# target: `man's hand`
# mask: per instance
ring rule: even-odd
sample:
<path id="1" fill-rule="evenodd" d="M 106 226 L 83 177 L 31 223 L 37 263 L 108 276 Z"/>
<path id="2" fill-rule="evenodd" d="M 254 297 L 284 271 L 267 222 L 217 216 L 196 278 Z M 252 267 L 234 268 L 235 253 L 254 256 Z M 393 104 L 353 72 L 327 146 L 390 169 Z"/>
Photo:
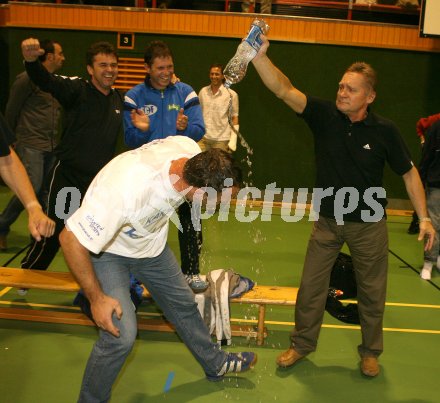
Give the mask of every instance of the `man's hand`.
<path id="1" fill-rule="evenodd" d="M 116 337 L 119 337 L 119 329 L 114 326 L 112 319 L 114 313 L 117 319 L 121 319 L 122 315 L 122 310 L 119 301 L 104 294 L 98 279 L 96 276 L 91 260 L 89 250 L 82 245 L 76 237 L 74 233 L 67 228 L 64 228 L 59 237 L 60 242 L 64 255 L 66 261 L 69 268 L 90 302 L 92 316 L 97 326 L 101 329 L 110 333 Z"/>
<path id="2" fill-rule="evenodd" d="M 31 234 L 37 241 L 41 241 L 42 237 L 49 237 L 53 235 L 55 230 L 55 222 L 49 218 L 44 214 L 40 205 L 36 202 L 32 202 L 25 208 L 28 212 L 29 216 L 28 227 Z"/>
<path id="3" fill-rule="evenodd" d="M 120 321 L 123 313 L 119 301 L 104 294 L 102 294 L 99 298 L 91 303 L 91 309 L 92 315 L 97 326 L 101 329 L 110 333 L 115 337 L 119 337 L 121 331 L 113 325 L 112 317 L 114 312 L 116 316 Z"/>
<path id="4" fill-rule="evenodd" d="M 188 122 L 188 118 L 185 114 L 184 116 L 184 110 L 185 109 L 181 108 L 178 114 L 176 123 L 176 127 L 178 131 L 183 131 L 187 128 Z"/>
<path id="5" fill-rule="evenodd" d="M 419 231 L 418 241 L 421 241 L 425 239 L 425 243 L 424 250 L 427 251 L 431 249 L 433 245 L 435 233 L 435 230 L 432 225 L 431 222 L 427 221 L 422 221 L 419 223 L 420 233 Z"/>
<path id="6" fill-rule="evenodd" d="M 171 82 L 173 85 L 177 83 L 178 82 L 180 82 L 180 78 L 178 77 L 173 73 L 172 77 L 171 78 Z"/>
<path id="7" fill-rule="evenodd" d="M 37 60 L 39 56 L 43 55 L 45 53 L 44 49 L 40 48 L 40 44 L 38 40 L 39 39 L 29 38 L 25 40 L 24 40 L 21 45 L 23 57 L 26 62 L 33 62 Z"/>
<path id="8" fill-rule="evenodd" d="M 269 41 L 265 35 L 261 34 L 260 37 L 262 41 L 262 44 L 257 54 L 253 60 L 257 59 L 257 60 L 262 57 L 265 56 L 270 44 Z"/>
<path id="9" fill-rule="evenodd" d="M 138 129 L 145 132 L 149 130 L 150 124 L 150 120 L 148 116 L 140 109 L 135 110 L 134 108 L 131 112 L 131 120 L 133 125 Z"/>

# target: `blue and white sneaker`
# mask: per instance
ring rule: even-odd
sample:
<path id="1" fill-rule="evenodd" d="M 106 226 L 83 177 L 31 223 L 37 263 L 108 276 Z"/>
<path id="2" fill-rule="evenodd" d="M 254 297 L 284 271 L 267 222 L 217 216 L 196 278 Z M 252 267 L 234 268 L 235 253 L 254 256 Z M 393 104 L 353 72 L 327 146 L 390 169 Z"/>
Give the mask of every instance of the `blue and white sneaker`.
<path id="1" fill-rule="evenodd" d="M 242 352 L 238 353 L 229 353 L 227 358 L 225 362 L 219 372 L 215 375 L 206 375 L 207 379 L 214 382 L 222 380 L 225 374 L 230 373 L 235 373 L 244 372 L 254 367 L 257 361 L 257 354 L 250 352 Z"/>
<path id="2" fill-rule="evenodd" d="M 202 278 L 198 275 L 200 274 L 187 274 L 186 273 L 185 278 L 193 292 L 195 293 L 199 293 L 203 292 L 208 288 L 209 284 L 207 281 L 202 280 Z"/>

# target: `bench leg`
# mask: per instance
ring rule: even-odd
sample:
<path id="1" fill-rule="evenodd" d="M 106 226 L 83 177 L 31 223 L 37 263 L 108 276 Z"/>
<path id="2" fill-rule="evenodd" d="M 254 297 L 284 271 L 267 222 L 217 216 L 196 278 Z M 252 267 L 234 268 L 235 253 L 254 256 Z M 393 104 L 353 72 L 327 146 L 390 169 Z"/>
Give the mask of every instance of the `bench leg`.
<path id="1" fill-rule="evenodd" d="M 264 334 L 265 316 L 265 312 L 266 306 L 264 305 L 259 305 L 259 311 L 257 327 L 257 345 L 261 347 L 264 343 Z"/>

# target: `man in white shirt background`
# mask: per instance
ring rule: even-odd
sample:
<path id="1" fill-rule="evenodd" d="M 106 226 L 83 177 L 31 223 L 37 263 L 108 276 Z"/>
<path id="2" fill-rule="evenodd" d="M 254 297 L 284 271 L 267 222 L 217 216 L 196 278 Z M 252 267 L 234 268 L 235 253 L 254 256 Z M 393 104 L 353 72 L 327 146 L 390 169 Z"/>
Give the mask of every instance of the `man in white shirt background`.
<path id="1" fill-rule="evenodd" d="M 211 84 L 201 89 L 198 96 L 202 110 L 206 131 L 204 137 L 198 142 L 202 150 L 207 150 L 211 148 L 219 148 L 225 151 L 232 152 L 236 150 L 237 136 L 236 132 L 239 132 L 239 122 L 238 118 L 239 112 L 239 107 L 238 96 L 236 92 L 223 86 L 225 79 L 223 73 L 223 66 L 220 64 L 211 64 L 209 74 Z"/>

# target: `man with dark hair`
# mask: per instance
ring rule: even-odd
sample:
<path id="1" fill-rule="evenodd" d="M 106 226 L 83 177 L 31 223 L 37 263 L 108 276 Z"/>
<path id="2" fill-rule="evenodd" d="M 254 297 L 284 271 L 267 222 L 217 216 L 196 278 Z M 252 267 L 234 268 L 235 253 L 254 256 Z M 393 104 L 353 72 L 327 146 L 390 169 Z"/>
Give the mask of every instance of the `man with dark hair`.
<path id="1" fill-rule="evenodd" d="M 128 292 L 131 273 L 144 284 L 203 369 L 209 381 L 219 381 L 227 372 L 241 372 L 252 368 L 257 359 L 255 353 L 247 352 L 235 354 L 222 351 L 212 341 L 208 330 L 201 317 L 191 291 L 173 254 L 167 244 L 169 221 L 176 207 L 205 192 L 194 184 L 191 178 L 197 177 L 200 164 L 216 167 L 203 180 L 206 188 L 212 187 L 216 194 L 220 193 L 225 180 L 238 190 L 239 185 L 239 172 L 233 165 L 233 160 L 227 153 L 217 150 L 207 151 L 205 155 L 200 155 L 200 149 L 194 141 L 184 136 L 170 136 L 119 155 L 103 168 L 91 184 L 80 207 L 67 221 L 66 227 L 60 235 L 60 240 L 67 263 L 91 304 L 91 311 L 95 322 L 99 329 L 99 339 L 94 346 L 85 371 L 79 399 L 81 403 L 109 401 L 113 383 L 133 347 L 137 332 L 135 309 Z"/>
<path id="2" fill-rule="evenodd" d="M 209 71 L 210 85 L 202 88 L 198 94 L 206 127 L 205 136 L 200 140 L 199 144 L 202 150 L 206 150 L 212 148 L 219 148 L 231 152 L 236 151 L 237 135 L 239 128 L 239 122 L 238 117 L 239 113 L 238 95 L 234 90 L 224 87 L 225 79 L 223 73 L 223 65 L 216 63 L 211 65 Z"/>
<path id="3" fill-rule="evenodd" d="M 54 151 L 59 126 L 60 106 L 57 100 L 50 94 L 43 91 L 31 81 L 26 71 L 18 75 L 11 88 L 5 114 L 6 120 L 16 137 L 15 151 L 24 165 L 35 192 L 41 204 L 45 206 L 43 183 L 53 165 L 55 158 Z M 14 223 L 24 208 L 19 199 L 14 195 L 0 215 L 0 250 L 7 250 L 7 236 L 10 230 L 10 226 Z M 53 73 L 62 67 L 65 59 L 61 45 L 55 41 L 47 39 L 40 42 L 45 52 L 39 59 L 42 65 L 49 73 Z"/>
<path id="4" fill-rule="evenodd" d="M 81 198 L 94 177 L 104 165 L 112 159 L 115 153 L 117 139 L 122 133 L 122 120 L 123 102 L 120 94 L 112 88 L 118 74 L 118 58 L 114 48 L 109 42 L 98 42 L 91 45 L 86 54 L 87 68 L 90 79 L 86 80 L 75 77 L 63 77 L 50 74 L 41 64 L 38 59 L 44 52 L 37 39 L 30 38 L 22 42 L 22 50 L 26 70 L 31 80 L 43 90 L 52 94 L 65 109 L 65 124 L 60 143 L 55 150 L 57 159 L 48 181 L 48 214 L 56 223 L 56 236 L 33 244 L 22 262 L 22 267 L 42 270 L 46 270 L 59 249 L 58 235 L 64 227 L 64 221 L 79 206 Z"/>
<path id="5" fill-rule="evenodd" d="M 223 180 L 226 171 L 228 178 L 236 178 L 237 183 L 241 183 L 242 179 L 241 174 L 241 170 L 235 165 L 231 163 L 232 157 L 225 154 L 223 150 L 217 149 L 213 149 L 208 153 L 201 153 L 192 158 L 185 164 L 184 175 L 185 179 L 194 186 L 201 188 L 208 186 L 208 183 L 218 192 L 226 186 Z"/>
<path id="6" fill-rule="evenodd" d="M 125 96 L 124 126 L 125 130 L 125 141 L 128 147 L 135 148 L 156 139 L 162 139 L 168 136 L 177 135 L 186 136 L 198 142 L 204 135 L 205 127 L 198 97 L 192 87 L 182 82 L 173 82 L 174 70 L 174 63 L 172 53 L 167 44 L 161 41 L 153 41 L 147 47 L 144 55 L 146 74 L 145 81 L 128 91 Z M 194 292 L 202 292 L 208 287 L 208 283 L 200 278 L 199 259 L 202 242 L 202 232 L 194 229 L 191 217 L 191 207 L 185 203 L 179 207 L 178 212 L 182 227 L 178 234 L 179 238 L 182 271 Z M 147 117 L 146 122 L 139 122 Z"/>
<path id="7" fill-rule="evenodd" d="M 167 44 L 161 41 L 153 41 L 147 46 L 144 56 L 146 72 L 144 83 L 137 85 L 126 93 L 125 98 L 124 124 L 125 130 L 125 143 L 132 149 L 156 139 L 164 138 L 170 135 L 183 135 L 198 141 L 202 138 L 205 132 L 205 127 L 197 94 L 189 85 L 181 82 L 173 82 L 174 68 L 173 54 Z M 143 115 L 147 115 L 148 119 L 144 125 L 137 127 L 134 123 L 139 119 L 144 119 Z"/>
<path id="8" fill-rule="evenodd" d="M 376 73 L 367 63 L 355 63 L 347 69 L 339 83 L 335 102 L 309 96 L 298 90 L 282 72 L 272 64 L 266 53 L 269 45 L 267 38 L 262 35 L 263 44 L 253 63 L 264 84 L 279 98 L 304 119 L 313 133 L 317 166 L 316 183 L 312 203 L 314 212 L 318 214 L 309 242 L 300 286 L 295 309 L 295 328 L 291 334 L 291 347 L 277 358 L 277 364 L 281 367 L 288 367 L 316 349 L 325 308 L 331 271 L 335 261 L 345 242 L 348 246 L 352 257 L 358 288 L 357 295 L 362 337 L 358 350 L 361 359 L 360 368 L 363 375 L 373 377 L 379 374 L 378 356 L 383 352 L 383 317 L 385 304 L 388 263 L 388 240 L 385 209 L 386 203 L 386 193 L 383 187 L 383 173 L 386 162 L 403 179 L 409 196 L 421 221 L 419 240 L 427 239 L 425 247 L 431 249 L 435 233 L 428 216 L 423 188 L 417 170 L 411 160 L 407 149 L 395 124 L 373 112 L 370 107 L 375 98 Z"/>

